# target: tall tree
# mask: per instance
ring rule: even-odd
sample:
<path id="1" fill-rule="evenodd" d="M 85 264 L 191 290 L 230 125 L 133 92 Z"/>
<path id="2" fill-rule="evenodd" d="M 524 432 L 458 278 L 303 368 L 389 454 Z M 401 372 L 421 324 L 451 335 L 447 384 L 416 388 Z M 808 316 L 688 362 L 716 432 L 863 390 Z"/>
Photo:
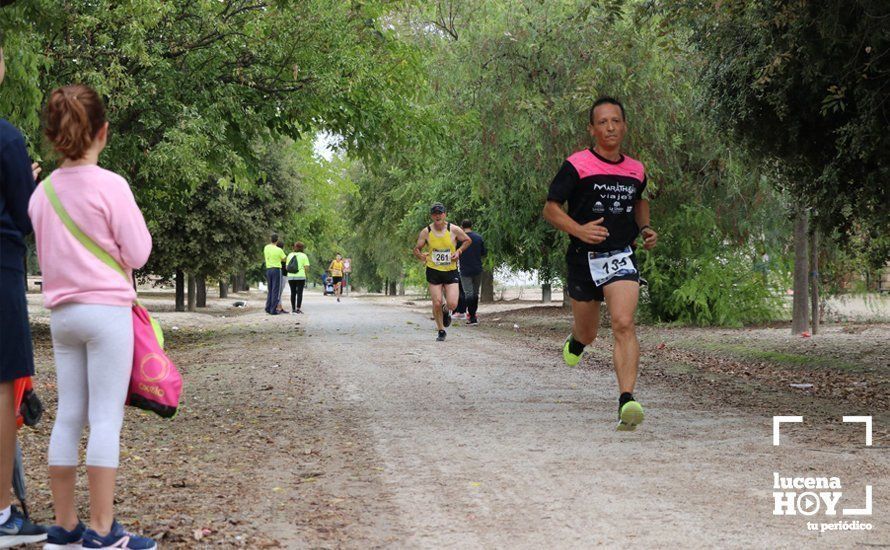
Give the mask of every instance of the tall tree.
<path id="1" fill-rule="evenodd" d="M 693 28 L 692 41 L 703 55 L 702 79 L 709 92 L 708 106 L 722 126 L 733 129 L 747 146 L 767 158 L 776 159 L 786 176 L 776 180 L 799 204 L 797 218 L 802 217 L 804 208 L 811 207 L 823 235 L 845 243 L 858 234 L 870 235 L 872 265 L 881 267 L 890 255 L 890 242 L 885 235 L 890 216 L 890 192 L 885 182 L 890 174 L 890 141 L 885 130 L 890 119 L 890 6 L 885 2 L 858 1 L 740 0 L 697 2 L 682 0 L 662 3 L 672 10 L 679 8 Z M 805 307 L 796 302 L 807 299 L 802 277 L 796 277 L 794 330 L 806 326 Z M 800 262 L 807 262 L 806 255 L 797 254 Z M 795 235 L 805 239 L 805 233 L 796 230 Z"/>
<path id="2" fill-rule="evenodd" d="M 230 210 L 248 195 L 273 217 L 282 197 L 262 192 L 267 178 L 262 145 L 280 143 L 280 136 L 300 137 L 323 128 L 341 135 L 344 149 L 364 158 L 377 158 L 406 138 L 401 112 L 414 93 L 414 51 L 397 40 L 384 24 L 389 1 L 345 3 L 331 0 L 265 2 L 238 0 L 162 3 L 139 0 L 117 2 L 74 0 L 62 8 L 48 0 L 29 0 L 4 8 L 0 29 L 7 30 L 12 50 L 23 62 L 11 63 L 11 85 L 0 90 L 0 106 L 27 131 L 32 144 L 39 143 L 36 120 L 43 93 L 59 85 L 77 81 L 92 85 L 107 98 L 112 137 L 103 158 L 103 165 L 128 177 L 148 221 L 157 232 L 154 268 L 170 274 L 175 269 L 214 271 L 205 263 L 230 258 L 234 248 L 216 214 Z M 242 228 L 248 217 L 234 215 L 232 227 Z M 327 228 L 316 229 L 312 235 L 324 235 Z M 238 195 L 256 185 L 256 192 Z M 291 222 L 282 210 L 283 225 Z"/>

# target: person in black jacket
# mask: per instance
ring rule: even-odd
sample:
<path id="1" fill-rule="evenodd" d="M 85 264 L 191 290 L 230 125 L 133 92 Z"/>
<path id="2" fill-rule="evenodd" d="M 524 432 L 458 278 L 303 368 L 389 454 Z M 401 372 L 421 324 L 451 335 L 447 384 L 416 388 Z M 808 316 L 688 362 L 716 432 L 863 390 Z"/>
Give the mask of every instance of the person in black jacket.
<path id="1" fill-rule="evenodd" d="M 11 506 L 11 486 L 16 444 L 14 380 L 34 375 L 33 351 L 28 319 L 25 282 L 25 237 L 33 231 L 27 212 L 30 197 L 35 188 L 35 180 L 40 171 L 36 164 L 31 164 L 22 134 L 5 119 L 0 119 L 0 336 L 0 427 L 0 547 L 44 541 L 46 537 L 46 530 L 24 518 L 20 512 Z M 0 35 L 0 83 L 5 75 L 5 63 Z"/>
<path id="2" fill-rule="evenodd" d="M 462 228 L 471 239 L 472 245 L 461 255 L 459 267 L 461 282 L 467 306 L 468 325 L 478 325 L 477 313 L 482 272 L 482 260 L 488 253 L 481 235 L 472 230 L 472 222 L 468 219 L 464 219 L 461 224 Z"/>

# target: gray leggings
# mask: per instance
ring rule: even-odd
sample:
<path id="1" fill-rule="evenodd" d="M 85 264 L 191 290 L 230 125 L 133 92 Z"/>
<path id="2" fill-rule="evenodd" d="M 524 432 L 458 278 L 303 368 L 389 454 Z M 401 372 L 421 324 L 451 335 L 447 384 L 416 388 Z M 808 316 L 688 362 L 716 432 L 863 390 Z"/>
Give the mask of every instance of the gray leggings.
<path id="1" fill-rule="evenodd" d="M 124 413 L 124 407 L 132 368 L 134 340 L 131 307 L 81 304 L 66 304 L 53 309 L 51 315 L 51 329 L 57 376 L 58 410 L 49 443 L 48 457 L 50 466 L 77 466 L 80 440 L 84 426 L 88 423 L 90 427 L 86 456 L 86 465 L 115 468 L 119 465 L 119 442 Z"/>
<path id="2" fill-rule="evenodd" d="M 478 298 L 481 282 L 482 274 L 476 274 L 478 275 L 467 276 L 461 275 L 461 281 L 466 299 L 470 300 L 474 298 Z"/>
<path id="3" fill-rule="evenodd" d="M 482 274 L 480 274 L 469 276 L 461 276 L 461 282 L 466 301 L 467 313 L 471 318 L 475 318 L 478 308 L 479 296 Z"/>

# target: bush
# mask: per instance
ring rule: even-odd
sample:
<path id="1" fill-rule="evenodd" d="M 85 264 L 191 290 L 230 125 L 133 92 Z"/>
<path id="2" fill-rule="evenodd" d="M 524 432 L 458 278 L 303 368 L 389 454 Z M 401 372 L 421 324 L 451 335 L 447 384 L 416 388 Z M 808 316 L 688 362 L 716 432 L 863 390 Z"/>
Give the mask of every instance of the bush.
<path id="1" fill-rule="evenodd" d="M 650 285 L 642 303 L 643 314 L 657 321 L 699 325 L 740 326 L 744 324 L 765 322 L 778 318 L 783 308 L 781 292 L 772 283 L 780 283 L 781 274 L 770 274 L 755 270 L 755 258 L 749 247 L 730 244 L 719 232 L 714 214 L 710 209 L 700 207 L 686 207 L 668 219 L 659 236 L 659 243 L 654 253 L 640 252 L 642 272 Z"/>

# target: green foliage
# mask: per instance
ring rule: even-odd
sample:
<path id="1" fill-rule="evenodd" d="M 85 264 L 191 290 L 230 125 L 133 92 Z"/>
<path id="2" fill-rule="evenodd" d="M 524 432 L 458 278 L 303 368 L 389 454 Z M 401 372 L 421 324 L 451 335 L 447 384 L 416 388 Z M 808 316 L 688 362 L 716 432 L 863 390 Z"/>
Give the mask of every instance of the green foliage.
<path id="1" fill-rule="evenodd" d="M 165 216 L 150 220 L 150 231 L 158 243 L 146 268 L 147 272 L 169 276 L 177 269 L 218 278 L 243 270 L 247 271 L 249 280 L 263 280 L 266 271 L 262 263 L 262 250 L 274 231 L 285 241 L 285 250 L 290 251 L 295 241 L 303 241 L 314 273 L 321 273 L 345 236 L 348 227 L 341 218 L 341 205 L 352 188 L 340 159 L 329 162 L 315 156 L 310 140 L 295 141 L 283 138 L 273 142 L 259 144 L 254 147 L 262 177 L 249 186 L 237 187 L 231 184 L 209 180 L 188 191 L 188 196 L 163 201 L 170 208 Z"/>
<path id="2" fill-rule="evenodd" d="M 323 273 L 337 252 L 347 257 L 354 253 L 348 246 L 353 230 L 347 219 L 348 204 L 356 189 L 351 174 L 353 162 L 345 157 L 335 156 L 329 161 L 319 157 L 313 152 L 313 143 L 307 139 L 296 142 L 285 140 L 276 145 L 285 169 L 283 183 L 287 182 L 294 187 L 294 198 L 290 203 L 288 214 L 282 220 L 279 231 L 286 244 L 285 251 L 289 253 L 294 242 L 300 241 L 305 244 L 305 251 L 310 260 L 312 275 Z"/>
<path id="3" fill-rule="evenodd" d="M 765 273 L 754 269 L 754 264 L 759 254 L 731 246 L 719 230 L 713 212 L 688 205 L 661 228 L 660 241 L 673 244 L 654 253 L 641 252 L 643 271 L 649 283 L 648 298 L 641 303 L 650 317 L 658 321 L 700 325 L 740 326 L 749 323 L 763 322 L 775 319 L 782 311 L 781 290 L 785 288 L 776 272 Z"/>
<path id="4" fill-rule="evenodd" d="M 7 6 L 0 11 L 0 33 L 3 37 L 3 50 L 6 68 L 5 78 L 0 87 L 0 116 L 7 119 L 19 128 L 29 141 L 29 146 L 32 156 L 39 158 L 39 142 L 36 138 L 40 121 L 38 115 L 42 98 L 39 86 L 40 71 L 44 68 L 46 60 L 41 50 L 41 35 L 28 22 L 34 13 L 34 9 L 26 3 L 20 2 L 12 6 Z"/>
<path id="5" fill-rule="evenodd" d="M 57 86 L 79 81 L 95 87 L 106 99 L 111 127 L 110 140 L 100 162 L 129 179 L 154 236 L 155 250 L 149 268 L 169 276 L 176 268 L 221 275 L 223 270 L 252 265 L 270 227 L 305 240 L 311 253 L 330 255 L 348 227 L 340 218 L 342 195 L 352 188 L 344 181 L 344 167 L 329 168 L 311 159 L 311 142 L 299 140 L 323 129 L 341 136 L 345 149 L 356 156 L 378 161 L 409 138 L 402 114 L 415 92 L 415 51 L 381 28 L 390 4 L 387 0 L 350 3 L 329 0 L 250 2 L 235 0 L 161 3 L 145 0 L 119 2 L 72 0 L 63 7 L 48 0 L 29 0 L 4 8 L 0 27 L 7 32 L 10 79 L 0 90 L 2 114 L 24 129 L 32 144 L 39 144 L 37 117 L 44 94 Z"/>
<path id="6" fill-rule="evenodd" d="M 692 41 L 701 55 L 702 83 L 708 94 L 707 109 L 713 113 L 721 126 L 733 130 L 751 150 L 781 161 L 780 167 L 789 177 L 776 180 L 804 205 L 813 207 L 815 218 L 825 234 L 844 244 L 862 234 L 885 233 L 890 219 L 890 196 L 886 182 L 890 173 L 890 138 L 885 130 L 890 116 L 887 85 L 890 73 L 890 3 L 862 1 L 739 0 L 704 2 L 680 0 L 660 3 L 671 11 L 679 9 L 693 29 Z M 870 254 L 872 266 L 881 266 L 889 256 L 886 246 L 877 246 Z"/>
<path id="7" fill-rule="evenodd" d="M 819 273 L 822 292 L 831 295 L 853 292 L 873 292 L 877 290 L 884 265 L 874 265 L 875 258 L 890 258 L 890 235 L 886 232 L 876 234 L 869 232 L 859 232 L 846 239 L 847 247 L 830 246 L 821 248 Z"/>
<path id="8" fill-rule="evenodd" d="M 487 266 L 537 271 L 544 282 L 563 278 L 566 237 L 539 219 L 550 181 L 567 155 L 591 144 L 586 129 L 588 108 L 595 97 L 606 94 L 623 99 L 629 116 L 628 153 L 646 164 L 654 227 L 661 233 L 658 249 L 647 257 L 643 273 L 652 280 L 649 311 L 656 319 L 702 324 L 735 324 L 768 318 L 777 310 L 773 292 L 752 266 L 764 252 L 773 258 L 775 277 L 786 268 L 789 200 L 803 197 L 816 208 L 826 235 L 849 243 L 856 256 L 831 255 L 831 262 L 881 264 L 890 246 L 886 233 L 887 121 L 887 31 L 883 7 L 852 1 L 847 14 L 840 2 L 808 3 L 788 0 L 619 2 L 612 0 L 418 2 L 305 0 L 251 3 L 234 0 L 162 3 L 145 0 L 68 2 L 64 11 L 48 0 L 20 0 L 2 11 L 10 58 L 10 78 L 0 89 L 0 108 L 38 144 L 37 109 L 46 90 L 75 80 L 92 84 L 107 97 L 113 136 L 101 162 L 129 179 L 156 237 L 151 269 L 166 275 L 183 268 L 210 275 L 256 265 L 269 230 L 305 243 L 314 269 L 321 270 L 337 250 L 354 259 L 355 279 L 372 288 L 393 280 L 422 280 L 422 269 L 409 252 L 434 200 L 446 203 L 452 223 L 471 217 L 490 249 Z M 339 136 L 341 155 L 328 162 L 313 155 L 311 139 L 318 131 Z"/>
<path id="9" fill-rule="evenodd" d="M 167 207 L 166 216 L 149 219 L 149 227 L 156 245 L 144 271 L 171 277 L 177 269 L 212 277 L 220 277 L 262 263 L 262 249 L 273 231 L 278 231 L 297 204 L 296 172 L 289 163 L 293 142 L 263 147 L 258 151 L 263 177 L 249 187 L 238 188 L 209 179 L 192 189 L 180 191 L 186 195 L 162 201 Z"/>
<path id="10" fill-rule="evenodd" d="M 400 31 L 424 50 L 429 90 L 423 105 L 439 113 L 430 123 L 436 129 L 434 141 L 418 140 L 398 162 L 381 167 L 371 165 L 361 179 L 353 217 L 359 228 L 357 240 L 366 248 L 380 278 L 417 272 L 410 250 L 419 229 L 428 222 L 427 205 L 437 199 L 448 205 L 452 222 L 470 216 L 489 247 L 489 266 L 538 271 L 541 281 L 556 281 L 564 276 L 566 237 L 539 219 L 549 184 L 562 161 L 571 153 L 590 144 L 586 131 L 588 108 L 596 96 L 609 94 L 623 99 L 629 116 L 628 153 L 646 163 L 655 228 L 683 224 L 688 205 L 697 205 L 713 223 L 714 238 L 726 243 L 719 249 L 730 256 L 750 254 L 753 246 L 779 257 L 787 229 L 785 199 L 773 191 L 761 171 L 745 153 L 730 147 L 720 129 L 692 107 L 703 103 L 694 55 L 685 44 L 687 31 L 668 25 L 661 17 L 614 2 L 563 1 L 542 3 L 529 0 L 508 5 L 496 2 L 442 2 L 407 12 Z M 682 313 L 686 323 L 735 323 L 710 307 Z M 654 256 L 678 257 L 682 243 L 663 235 Z M 668 313 L 661 309 L 658 318 L 680 319 L 680 311 Z M 769 293 L 752 293 L 751 303 Z M 686 235 L 683 240 L 694 248 L 696 240 Z M 759 318 L 756 312 L 742 315 L 746 320 Z"/>

